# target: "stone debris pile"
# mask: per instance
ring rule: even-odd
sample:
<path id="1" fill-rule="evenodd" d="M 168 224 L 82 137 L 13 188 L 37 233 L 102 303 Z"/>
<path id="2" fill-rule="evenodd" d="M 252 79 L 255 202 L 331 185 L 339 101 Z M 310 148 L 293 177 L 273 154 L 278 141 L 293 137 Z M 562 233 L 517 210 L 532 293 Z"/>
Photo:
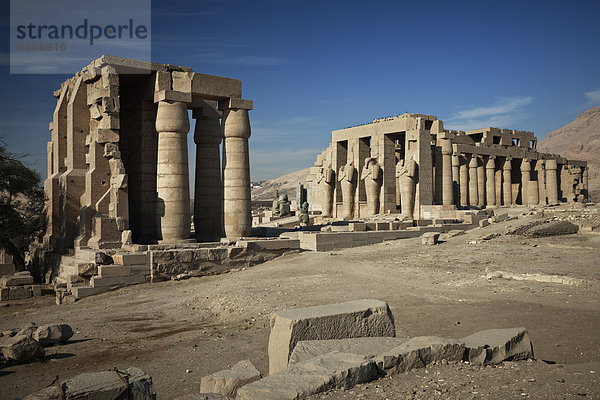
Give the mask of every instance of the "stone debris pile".
<path id="1" fill-rule="evenodd" d="M 45 351 L 43 347 L 51 346 L 63 343 L 67 341 L 72 337 L 74 333 L 71 327 L 66 324 L 56 324 L 36 326 L 33 322 L 21 328 L 0 332 L 0 364 L 10 361 L 18 363 L 26 363 L 31 361 L 43 359 L 45 355 Z"/>
<path id="2" fill-rule="evenodd" d="M 393 316 L 387 303 L 378 300 L 366 299 L 342 303 L 281 311 L 274 314 L 271 319 L 271 334 L 269 340 L 269 360 L 270 374 L 262 378 L 250 361 L 246 360 L 239 363 L 231 369 L 202 378 L 201 393 L 183 397 L 178 400 L 212 399 L 265 400 L 297 399 L 334 389 L 349 388 L 357 384 L 369 382 L 381 377 L 406 372 L 433 364 L 464 362 L 480 366 L 533 358 L 533 349 L 527 330 L 523 328 L 493 329 L 479 332 L 461 339 L 453 339 L 434 336 L 425 336 L 410 338 L 397 338 Z"/>

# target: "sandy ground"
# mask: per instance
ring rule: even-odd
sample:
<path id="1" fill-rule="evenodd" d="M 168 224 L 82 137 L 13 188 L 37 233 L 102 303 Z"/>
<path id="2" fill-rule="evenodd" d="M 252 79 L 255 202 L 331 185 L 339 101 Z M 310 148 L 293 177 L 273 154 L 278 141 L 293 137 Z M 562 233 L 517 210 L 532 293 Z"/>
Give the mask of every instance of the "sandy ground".
<path id="1" fill-rule="evenodd" d="M 13 399 L 49 385 L 58 376 L 64 380 L 80 373 L 113 368 L 140 367 L 152 376 L 160 399 L 171 399 L 184 394 L 198 392 L 201 376 L 230 367 L 242 359 L 250 359 L 264 375 L 268 370 L 267 344 L 269 332 L 269 313 L 282 309 L 332 303 L 361 298 L 374 298 L 388 301 L 395 317 L 398 336 L 437 335 L 456 339 L 484 329 L 524 326 L 528 329 L 534 345 L 536 361 L 506 364 L 496 368 L 480 368 L 464 364 L 435 366 L 345 390 L 316 395 L 315 398 L 395 399 L 400 398 L 570 398 L 574 397 L 600 398 L 600 235 L 592 233 L 535 239 L 503 235 L 509 230 L 536 219 L 540 215 L 521 215 L 518 219 L 475 229 L 435 246 L 422 246 L 419 238 L 386 242 L 382 244 L 326 253 L 305 252 L 280 258 L 264 264 L 222 275 L 134 286 L 60 306 L 50 297 L 12 303 L 7 307 L 0 307 L 0 330 L 18 327 L 28 322 L 71 324 L 77 332 L 69 343 L 48 350 L 47 362 L 5 367 L 0 370 L 0 399 Z M 600 216 L 597 209 L 579 209 L 572 212 L 557 210 L 549 214 L 595 224 Z M 525 280 L 510 279 L 519 274 L 529 274 Z M 502 234 L 490 240 L 480 239 L 494 233 Z"/>

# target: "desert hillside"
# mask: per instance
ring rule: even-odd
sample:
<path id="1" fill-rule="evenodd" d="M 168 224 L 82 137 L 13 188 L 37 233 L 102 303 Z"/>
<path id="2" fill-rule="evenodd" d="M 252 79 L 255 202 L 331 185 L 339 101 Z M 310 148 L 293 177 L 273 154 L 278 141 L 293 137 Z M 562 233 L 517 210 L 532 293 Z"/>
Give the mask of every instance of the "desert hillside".
<path id="1" fill-rule="evenodd" d="M 290 200 L 295 199 L 297 184 L 300 183 L 304 184 L 309 173 L 309 167 L 298 171 L 292 172 L 274 179 L 261 182 L 260 188 L 252 189 L 251 193 L 253 201 L 262 200 L 273 200 L 276 190 L 281 195 L 287 194 L 289 196 Z"/>
<path id="2" fill-rule="evenodd" d="M 590 109 L 579 115 L 570 123 L 563 127 L 548 133 L 546 137 L 538 143 L 538 150 L 543 152 L 554 153 L 558 153 L 568 158 L 587 161 L 590 169 L 589 173 L 590 191 L 596 191 L 600 190 L 600 106 Z"/>

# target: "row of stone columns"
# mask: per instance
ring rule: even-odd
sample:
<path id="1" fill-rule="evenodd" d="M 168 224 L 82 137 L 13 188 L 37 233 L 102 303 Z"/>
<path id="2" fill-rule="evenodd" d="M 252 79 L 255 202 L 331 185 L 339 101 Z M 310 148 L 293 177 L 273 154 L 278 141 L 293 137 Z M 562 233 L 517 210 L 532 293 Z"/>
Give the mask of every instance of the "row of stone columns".
<path id="1" fill-rule="evenodd" d="M 508 157 L 504 160 L 500 171 L 502 183 L 498 183 L 501 188 L 501 198 L 497 198 L 496 179 L 496 161 L 494 156 L 488 156 L 487 160 L 480 160 L 476 154 L 470 154 L 460 155 L 452 152 L 442 143 L 442 205 L 456 204 L 464 207 L 471 206 L 498 205 L 502 204 L 507 205 L 513 204 L 512 185 L 512 158 Z M 536 169 L 540 182 L 531 180 L 531 161 L 525 158 L 520 163 L 521 181 L 521 196 L 523 204 L 537 204 L 545 200 L 547 195 L 549 205 L 558 203 L 557 161 L 553 159 L 539 161 Z M 587 188 L 585 170 L 583 174 L 584 186 Z"/>
<path id="2" fill-rule="evenodd" d="M 197 241 L 214 241 L 221 237 L 221 221 L 223 225 L 225 237 L 237 238 L 251 235 L 251 223 L 250 185 L 248 139 L 250 135 L 250 127 L 248 109 L 238 108 L 227 108 L 223 111 L 222 128 L 215 111 L 195 111 L 196 124 L 194 139 L 197 146 L 196 153 L 196 167 L 194 221 Z M 186 103 L 174 101 L 159 101 L 156 121 L 156 129 L 158 134 L 157 181 L 159 238 L 165 242 L 176 242 L 190 239 L 191 218 L 187 140 L 187 134 L 190 128 Z M 222 181 L 219 159 L 219 145 L 224 137 Z"/>

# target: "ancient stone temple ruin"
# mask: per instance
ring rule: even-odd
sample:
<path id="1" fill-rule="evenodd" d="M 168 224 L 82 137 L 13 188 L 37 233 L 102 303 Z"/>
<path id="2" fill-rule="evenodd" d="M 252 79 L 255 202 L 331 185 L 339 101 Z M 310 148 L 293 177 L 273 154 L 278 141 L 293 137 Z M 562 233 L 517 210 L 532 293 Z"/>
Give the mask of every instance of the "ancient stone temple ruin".
<path id="1" fill-rule="evenodd" d="M 221 237 L 238 238 L 250 235 L 251 223 L 248 142 L 250 127 L 248 111 L 252 109 L 252 101 L 242 99 L 242 84 L 239 80 L 196 73 L 189 68 L 140 61 L 103 55 L 62 84 L 54 94 L 58 99 L 50 127 L 52 140 L 48 143 L 48 177 L 45 183 L 48 223 L 44 243 L 47 249 L 62 252 L 73 247 L 97 249 L 119 248 L 124 244 L 174 243 L 189 241 L 192 213 L 194 218 L 195 238 L 198 242 L 218 241 Z M 189 111 L 195 120 L 194 142 L 196 146 L 194 211 L 190 206 L 187 136 L 190 126 Z M 221 166 L 220 146 L 222 141 L 223 161 Z"/>
<path id="2" fill-rule="evenodd" d="M 580 201 L 588 197 L 588 169 L 585 161 L 568 160 L 558 155 L 536 152 L 537 140 L 532 132 L 493 128 L 477 129 L 464 132 L 444 129 L 443 122 L 434 116 L 421 114 L 404 114 L 396 117 L 376 119 L 372 123 L 333 131 L 331 145 L 318 156 L 308 180 L 311 187 L 310 203 L 313 211 L 321 211 L 322 216 L 348 219 L 383 214 L 401 213 L 405 219 L 440 218 L 454 218 L 453 210 L 459 209 L 477 209 L 505 205 L 536 205 L 555 204 L 561 201 Z"/>

